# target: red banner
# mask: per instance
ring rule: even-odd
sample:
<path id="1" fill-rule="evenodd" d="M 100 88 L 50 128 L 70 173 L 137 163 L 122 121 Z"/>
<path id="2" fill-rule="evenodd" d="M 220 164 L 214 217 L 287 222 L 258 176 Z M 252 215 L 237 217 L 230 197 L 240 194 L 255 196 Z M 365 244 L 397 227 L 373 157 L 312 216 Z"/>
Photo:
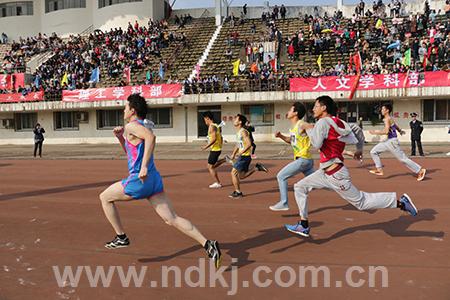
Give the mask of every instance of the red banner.
<path id="1" fill-rule="evenodd" d="M 26 95 L 25 96 L 20 93 L 8 94 L 0 94 L 0 103 L 6 103 L 23 102 L 27 102 L 42 101 L 44 97 L 44 92 L 40 92 L 30 93 Z"/>
<path id="2" fill-rule="evenodd" d="M 156 98 L 175 98 L 181 96 L 181 84 L 163 84 L 159 85 L 152 85 L 130 86 L 106 88 L 97 88 L 82 90 L 75 90 L 71 91 L 67 90 L 63 90 L 63 101 L 70 102 L 87 102 L 113 100 L 126 100 L 129 95 L 138 93 L 147 99 Z"/>
<path id="3" fill-rule="evenodd" d="M 418 73 L 414 72 L 394 74 L 376 75 L 361 75 L 357 89 L 357 91 L 399 88 L 427 87 L 446 86 L 450 86 L 450 73 L 445 71 L 437 71 L 435 72 L 428 72 Z M 338 91 L 351 91 L 352 87 L 357 79 L 357 76 L 325 76 L 327 77 L 309 78 L 294 78 L 290 79 L 290 92 L 315 92 Z"/>
<path id="4" fill-rule="evenodd" d="M 13 81 L 14 83 L 14 89 L 16 89 L 16 90 L 20 87 L 25 87 L 25 74 L 23 73 L 15 73 L 13 74 L 1 74 L 0 77 L 0 89 L 12 90 L 13 88 Z"/>

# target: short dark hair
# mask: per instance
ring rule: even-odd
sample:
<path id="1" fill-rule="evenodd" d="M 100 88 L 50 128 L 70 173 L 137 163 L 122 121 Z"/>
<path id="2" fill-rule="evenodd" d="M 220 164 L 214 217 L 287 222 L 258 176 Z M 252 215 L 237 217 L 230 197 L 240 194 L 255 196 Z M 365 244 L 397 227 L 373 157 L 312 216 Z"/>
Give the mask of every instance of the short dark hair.
<path id="1" fill-rule="evenodd" d="M 388 111 L 389 109 L 389 112 L 392 112 L 393 108 L 392 104 L 388 103 L 384 103 L 383 102 L 382 107 L 384 106 Z"/>
<path id="2" fill-rule="evenodd" d="M 334 100 L 330 97 L 326 95 L 322 96 L 321 96 L 316 99 L 322 106 L 326 106 L 326 109 L 327 113 L 333 116 L 336 116 L 338 109 L 336 104 Z"/>
<path id="3" fill-rule="evenodd" d="M 296 102 L 291 105 L 294 107 L 294 112 L 297 112 L 297 115 L 299 119 L 301 119 L 305 116 L 306 112 L 306 109 L 304 105 L 300 102 Z"/>
<path id="4" fill-rule="evenodd" d="M 203 118 L 207 118 L 214 122 L 214 117 L 211 111 L 205 111 L 207 112 L 203 112 L 202 115 Z"/>
<path id="5" fill-rule="evenodd" d="M 244 125 L 246 124 L 248 120 L 245 116 L 241 114 L 237 114 L 238 119 L 239 119 L 242 124 L 242 126 L 246 126 Z"/>
<path id="6" fill-rule="evenodd" d="M 129 103 L 129 107 L 135 110 L 136 114 L 138 118 L 145 119 L 147 114 L 148 109 L 146 101 L 141 95 L 137 94 L 131 94 L 127 99 Z"/>

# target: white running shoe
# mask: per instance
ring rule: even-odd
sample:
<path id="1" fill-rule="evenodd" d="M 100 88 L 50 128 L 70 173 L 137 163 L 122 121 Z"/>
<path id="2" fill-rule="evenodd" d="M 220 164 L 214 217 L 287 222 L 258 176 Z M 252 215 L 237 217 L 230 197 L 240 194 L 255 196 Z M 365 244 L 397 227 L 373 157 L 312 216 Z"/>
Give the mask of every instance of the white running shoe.
<path id="1" fill-rule="evenodd" d="M 289 209 L 290 208 L 286 205 L 284 205 L 280 202 L 276 203 L 276 204 L 269 207 L 271 209 L 269 210 L 276 211 L 288 211 Z"/>
<path id="2" fill-rule="evenodd" d="M 214 189 L 222 188 L 222 185 L 220 183 L 216 182 L 214 183 L 210 185 L 209 184 L 209 188 Z"/>

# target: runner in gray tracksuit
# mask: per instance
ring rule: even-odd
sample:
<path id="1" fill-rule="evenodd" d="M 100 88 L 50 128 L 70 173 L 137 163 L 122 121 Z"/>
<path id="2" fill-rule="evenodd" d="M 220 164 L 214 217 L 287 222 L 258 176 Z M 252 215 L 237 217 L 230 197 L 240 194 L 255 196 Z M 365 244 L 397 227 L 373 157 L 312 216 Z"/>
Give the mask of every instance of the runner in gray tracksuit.
<path id="1" fill-rule="evenodd" d="M 380 154 L 387 151 L 391 152 L 393 155 L 409 169 L 417 175 L 417 181 L 421 181 L 425 178 L 426 170 L 406 156 L 399 144 L 397 137 L 397 130 L 402 136 L 404 133 L 390 116 L 392 109 L 392 104 L 384 104 L 382 107 L 381 112 L 384 117 L 384 130 L 374 130 L 368 131 L 374 135 L 387 135 L 387 140 L 379 143 L 370 151 L 371 156 L 375 164 L 376 169 L 368 171 L 372 174 L 380 176 L 384 176 L 383 167 L 380 157 Z"/>

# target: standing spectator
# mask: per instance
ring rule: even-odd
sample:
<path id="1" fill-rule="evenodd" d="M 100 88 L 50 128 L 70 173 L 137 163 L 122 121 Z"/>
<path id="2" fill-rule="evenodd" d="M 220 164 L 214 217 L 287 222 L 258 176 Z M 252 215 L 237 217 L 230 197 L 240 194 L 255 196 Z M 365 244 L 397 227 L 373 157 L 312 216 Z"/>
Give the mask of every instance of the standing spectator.
<path id="1" fill-rule="evenodd" d="M 44 139 L 44 135 L 43 135 L 45 132 L 44 128 L 41 127 L 39 123 L 37 123 L 33 131 L 34 135 L 34 141 L 35 145 L 34 150 L 34 157 L 36 157 L 36 153 L 38 148 L 39 148 L 39 155 L 42 159 L 42 146 Z"/>
<path id="2" fill-rule="evenodd" d="M 416 154 L 416 142 L 418 147 L 420 156 L 424 156 L 424 155 L 421 142 L 421 134 L 423 130 L 423 125 L 421 121 L 417 120 L 417 113 L 414 112 L 409 115 L 412 117 L 412 121 L 410 122 L 411 134 L 411 156 L 415 156 Z"/>
<path id="3" fill-rule="evenodd" d="M 283 3 L 280 9 L 281 18 L 284 20 L 286 16 L 286 11 L 287 13 L 286 7 L 284 5 Z"/>
<path id="4" fill-rule="evenodd" d="M 273 19 L 278 19 L 279 9 L 277 5 L 276 4 L 273 10 Z"/>
<path id="5" fill-rule="evenodd" d="M 2 38 L 2 43 L 6 44 L 7 42 L 8 44 L 8 36 L 3 32 L 1 36 Z"/>
<path id="6" fill-rule="evenodd" d="M 243 8 L 243 12 L 246 17 L 247 14 L 247 4 L 244 4 Z"/>

